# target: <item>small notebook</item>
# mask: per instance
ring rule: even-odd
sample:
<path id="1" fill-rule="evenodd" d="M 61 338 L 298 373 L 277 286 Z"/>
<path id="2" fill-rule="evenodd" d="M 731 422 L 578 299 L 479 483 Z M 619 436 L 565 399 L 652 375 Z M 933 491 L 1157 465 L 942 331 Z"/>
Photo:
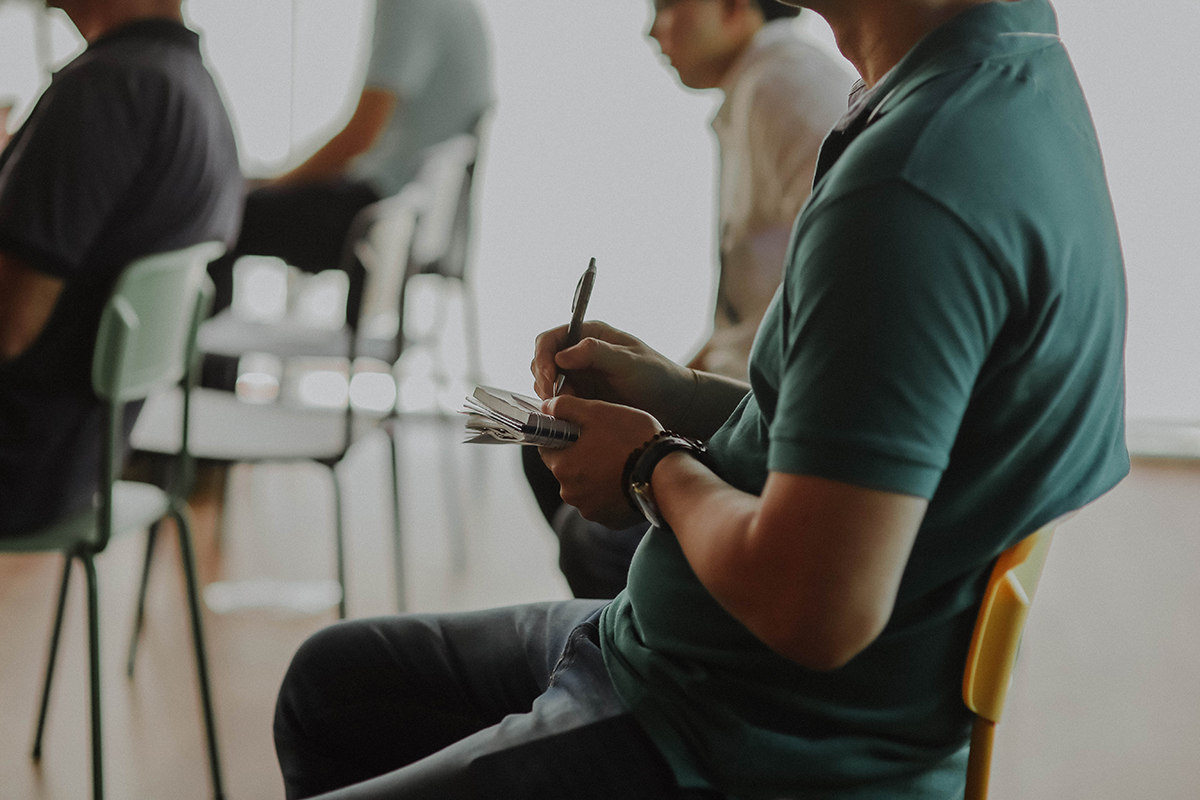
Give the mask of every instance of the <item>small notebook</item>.
<path id="1" fill-rule="evenodd" d="M 463 413 L 467 414 L 465 443 L 517 444 L 559 448 L 567 447 L 578 439 L 579 429 L 576 424 L 542 413 L 539 400 L 495 388 L 479 386 L 466 400 Z"/>

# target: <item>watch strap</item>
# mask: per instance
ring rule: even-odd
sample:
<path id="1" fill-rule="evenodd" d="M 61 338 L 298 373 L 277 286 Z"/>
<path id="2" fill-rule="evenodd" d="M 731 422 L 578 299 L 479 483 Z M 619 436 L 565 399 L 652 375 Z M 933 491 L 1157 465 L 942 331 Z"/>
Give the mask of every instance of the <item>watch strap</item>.
<path id="1" fill-rule="evenodd" d="M 682 451 L 688 452 L 711 469 L 712 463 L 705 444 L 699 440 L 670 431 L 663 430 L 658 433 L 639 448 L 632 452 L 626 462 L 623 474 L 622 485 L 627 499 L 635 510 L 646 515 L 652 523 L 662 525 L 661 518 L 655 507 L 653 513 L 644 506 L 648 499 L 648 489 L 654 469 L 665 456 L 673 452 Z M 635 491 L 635 484 L 640 484 L 641 491 Z"/>

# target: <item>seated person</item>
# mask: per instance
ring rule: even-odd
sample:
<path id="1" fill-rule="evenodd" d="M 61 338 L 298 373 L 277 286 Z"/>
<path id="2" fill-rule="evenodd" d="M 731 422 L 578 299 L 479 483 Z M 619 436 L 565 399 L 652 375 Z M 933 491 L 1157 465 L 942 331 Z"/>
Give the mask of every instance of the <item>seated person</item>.
<path id="1" fill-rule="evenodd" d="M 364 85 L 356 108 L 346 126 L 299 166 L 248 193 L 238 245 L 208 268 L 217 288 L 214 313 L 230 305 L 233 291 L 232 267 L 237 258 L 246 254 L 276 256 L 309 273 L 340 266 L 347 233 L 356 214 L 369 204 L 399 191 L 416 174 L 419 153 L 425 148 L 459 134 L 473 132 L 492 102 L 488 44 L 483 22 L 473 0 L 377 0 L 370 58 Z M 356 309 L 361 297 L 363 274 L 351 271 L 349 309 Z"/>
<path id="2" fill-rule="evenodd" d="M 1003 549 L 1113 487 L 1128 471 L 1123 418 L 1124 274 L 1114 215 L 1087 107 L 1047 1 L 927 0 L 919 4 L 844 0 L 819 5 L 865 84 L 823 145 L 812 194 L 794 228 L 784 279 L 751 352 L 750 387 L 675 365 L 626 334 L 592 321 L 579 344 L 564 350 L 565 326 L 538 337 L 533 365 L 536 392 L 547 397 L 561 368 L 572 392 L 544 403 L 546 410 L 581 426 L 576 444 L 543 454 L 569 501 L 587 517 L 618 528 L 634 518 L 630 497 L 653 524 L 632 561 L 628 588 L 612 602 L 573 600 L 478 612 L 359 620 L 331 626 L 301 646 L 281 686 L 274 733 L 288 797 L 361 798 L 962 798 L 971 715 L 960 698 L 963 664 L 990 568 Z"/>
<path id="3" fill-rule="evenodd" d="M 687 366 L 745 381 L 751 345 L 760 322 L 780 282 L 789 233 L 801 206 L 809 195 L 821 141 L 843 113 L 854 76 L 795 24 L 800 9 L 769 0 L 722 0 L 711 2 L 657 0 L 650 34 L 685 88 L 722 92 L 724 100 L 712 122 L 720 153 L 718 200 L 719 276 L 712 334 Z M 575 597 L 612 599 L 625 585 L 630 559 L 648 526 L 643 523 L 618 531 L 584 520 L 574 508 L 561 502 L 558 485 L 532 449 L 522 450 L 524 468 L 538 503 L 559 540 L 561 569 Z"/>
<path id="4" fill-rule="evenodd" d="M 183 26 L 180 0 L 64 0 L 60 4 L 88 43 L 87 49 L 59 72 L 0 156 L 0 535 L 21 535 L 91 506 L 98 483 L 103 410 L 91 387 L 91 362 L 101 311 L 121 270 L 138 257 L 213 240 L 231 242 L 237 230 L 242 192 L 234 136 L 220 96 L 202 61 L 198 35 Z"/>

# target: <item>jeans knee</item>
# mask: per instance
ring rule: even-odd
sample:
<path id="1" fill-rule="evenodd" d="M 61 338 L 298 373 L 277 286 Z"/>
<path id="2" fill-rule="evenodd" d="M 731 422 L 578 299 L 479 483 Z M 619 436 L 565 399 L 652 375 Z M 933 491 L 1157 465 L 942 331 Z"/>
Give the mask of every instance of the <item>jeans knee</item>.
<path id="1" fill-rule="evenodd" d="M 359 623 L 349 622 L 327 627 L 311 635 L 296 651 L 283 678 L 277 700 L 274 725 L 277 740 L 283 735 L 299 734 L 313 718 L 329 707 L 338 686 L 345 683 L 344 653 L 353 652 L 354 642 L 360 635 L 355 629 Z"/>

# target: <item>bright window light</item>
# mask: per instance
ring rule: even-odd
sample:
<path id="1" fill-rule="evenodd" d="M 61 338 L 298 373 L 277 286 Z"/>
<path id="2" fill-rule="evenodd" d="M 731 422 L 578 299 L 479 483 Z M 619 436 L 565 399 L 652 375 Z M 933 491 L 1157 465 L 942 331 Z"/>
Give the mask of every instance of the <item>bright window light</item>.
<path id="1" fill-rule="evenodd" d="M 390 411 L 394 407 L 397 397 L 397 391 L 395 382 L 390 374 L 375 372 L 356 373 L 351 380 L 349 392 L 351 404 L 356 408 L 367 411 L 384 412 Z"/>
<path id="2" fill-rule="evenodd" d="M 238 376 L 235 387 L 237 397 L 242 401 L 254 404 L 268 404 L 274 402 L 279 394 L 280 386 L 278 378 L 274 375 L 261 372 L 248 372 Z"/>
<path id="3" fill-rule="evenodd" d="M 234 282 L 233 311 L 239 317 L 249 320 L 265 322 L 276 322 L 284 318 L 287 308 L 288 282 L 288 267 L 280 258 L 257 256 L 243 256 L 234 264 Z"/>
<path id="4" fill-rule="evenodd" d="M 345 323 L 345 308 L 349 286 L 347 274 L 340 270 L 326 270 L 311 276 L 307 276 L 300 282 L 293 310 L 296 319 L 311 327 L 335 330 L 341 328 Z"/>
<path id="5" fill-rule="evenodd" d="M 324 408 L 340 408 L 346 405 L 348 398 L 348 383 L 345 375 L 340 372 L 325 370 L 315 370 L 302 375 L 298 381 L 297 394 L 301 402 L 306 405 Z"/>

